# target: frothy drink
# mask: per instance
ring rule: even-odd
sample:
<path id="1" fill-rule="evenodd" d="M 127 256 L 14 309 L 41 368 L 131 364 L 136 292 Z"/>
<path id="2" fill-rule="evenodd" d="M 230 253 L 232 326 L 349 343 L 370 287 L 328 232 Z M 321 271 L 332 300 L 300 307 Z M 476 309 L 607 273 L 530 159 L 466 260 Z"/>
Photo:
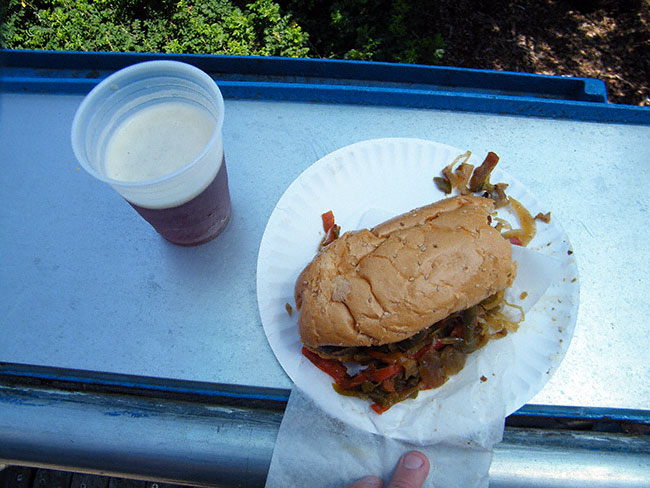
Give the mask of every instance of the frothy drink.
<path id="1" fill-rule="evenodd" d="M 158 231 L 161 235 L 174 244 L 189 246 L 202 244 L 217 236 L 228 222 L 231 210 L 225 160 L 216 176 L 207 188 L 193 199 L 176 207 L 164 209 L 150 209 L 131 204 L 134 209 Z"/>
<path id="2" fill-rule="evenodd" d="M 83 100 L 74 117 L 71 132 L 72 148 L 79 162 L 90 175 L 108 184 L 121 195 L 167 240 L 178 245 L 199 245 L 215 237 L 224 229 L 229 220 L 231 209 L 222 134 L 225 109 L 223 97 L 214 80 L 205 72 L 187 63 L 165 60 L 156 60 L 131 65 L 112 74 L 99 83 Z"/>
<path id="3" fill-rule="evenodd" d="M 156 180 L 177 172 L 187 173 L 163 198 L 158 194 L 152 194 L 150 198 L 142 197 L 136 202 L 127 200 L 164 238 L 175 244 L 184 245 L 199 245 L 217 236 L 228 223 L 231 210 L 226 166 L 221 143 L 209 145 L 218 123 L 210 113 L 194 104 L 176 101 L 166 101 L 145 107 L 126 118 L 114 131 L 106 146 L 104 162 L 104 170 L 107 177 L 122 182 L 136 182 Z M 210 164 L 203 164 L 198 168 L 193 168 L 190 163 L 199 156 L 208 158 Z"/>

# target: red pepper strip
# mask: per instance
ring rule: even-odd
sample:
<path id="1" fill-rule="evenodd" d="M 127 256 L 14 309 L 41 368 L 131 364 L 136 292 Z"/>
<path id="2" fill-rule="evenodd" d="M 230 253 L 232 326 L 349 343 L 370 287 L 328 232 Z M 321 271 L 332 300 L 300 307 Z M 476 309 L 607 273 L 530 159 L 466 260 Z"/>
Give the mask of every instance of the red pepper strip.
<path id="1" fill-rule="evenodd" d="M 332 211 L 330 210 L 327 212 L 322 214 L 323 229 L 327 234 L 330 230 L 330 229 L 334 227 L 335 223 L 335 219 Z"/>
<path id="2" fill-rule="evenodd" d="M 382 382 L 398 374 L 403 371 L 403 367 L 399 365 L 391 365 L 377 370 L 368 375 L 369 381 Z"/>
<path id="3" fill-rule="evenodd" d="M 434 347 L 433 344 L 429 344 L 429 345 L 423 347 L 412 356 L 412 359 L 418 359 L 421 357 L 429 350 L 433 347 Z M 441 342 L 439 341 L 438 341 L 436 342 Z"/>
<path id="4" fill-rule="evenodd" d="M 380 383 L 400 373 L 403 369 L 403 367 L 398 365 L 392 365 L 378 369 L 372 364 L 367 368 L 360 372 L 349 380 L 347 380 L 343 383 L 338 384 L 345 389 L 349 389 L 361 385 L 367 381 L 371 381 Z"/>
<path id="5" fill-rule="evenodd" d="M 373 364 L 353 377 L 350 377 L 345 366 L 336 360 L 322 358 L 317 354 L 303 346 L 301 353 L 317 367 L 332 377 L 338 385 L 345 389 L 353 388 L 362 384 L 367 381 L 381 382 L 398 374 L 403 370 L 402 366 L 396 365 L 391 365 L 377 370 Z"/>
<path id="6" fill-rule="evenodd" d="M 521 240 L 516 237 L 512 237 L 508 239 L 512 244 L 520 246 L 523 246 L 523 244 Z"/>
<path id="7" fill-rule="evenodd" d="M 372 410 L 374 410 L 377 414 L 381 414 L 380 415 L 386 411 L 390 408 L 390 406 L 386 407 L 382 406 L 379 404 L 376 403 L 371 405 Z"/>
<path id="8" fill-rule="evenodd" d="M 345 389 L 350 389 L 361 385 L 365 382 L 370 380 L 369 376 L 377 371 L 375 366 L 372 364 L 364 370 L 359 372 L 359 373 L 345 381 L 344 383 L 339 383 L 340 386 Z"/>
<path id="9" fill-rule="evenodd" d="M 347 372 L 347 368 L 337 360 L 327 359 L 322 358 L 317 354 L 303 346 L 302 350 L 302 354 L 308 359 L 317 367 L 332 377 L 337 384 L 342 385 L 351 379 Z"/>
<path id="10" fill-rule="evenodd" d="M 433 347 L 436 352 L 437 351 L 441 350 L 445 345 L 442 341 L 438 340 L 433 344 Z"/>

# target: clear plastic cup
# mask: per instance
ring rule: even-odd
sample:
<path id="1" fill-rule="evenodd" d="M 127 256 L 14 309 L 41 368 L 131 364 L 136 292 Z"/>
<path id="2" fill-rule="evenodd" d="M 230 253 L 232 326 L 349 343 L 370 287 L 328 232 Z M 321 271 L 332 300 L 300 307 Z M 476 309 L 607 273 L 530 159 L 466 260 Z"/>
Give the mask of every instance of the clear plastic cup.
<path id="1" fill-rule="evenodd" d="M 227 225 L 231 212 L 231 206 L 222 136 L 224 113 L 223 98 L 214 80 L 203 71 L 188 64 L 174 61 L 151 61 L 132 65 L 111 75 L 95 87 L 82 102 L 73 120 L 71 136 L 73 150 L 82 167 L 95 178 L 109 184 L 129 202 L 134 209 L 166 239 L 175 244 L 188 246 L 202 244 L 217 236 Z"/>

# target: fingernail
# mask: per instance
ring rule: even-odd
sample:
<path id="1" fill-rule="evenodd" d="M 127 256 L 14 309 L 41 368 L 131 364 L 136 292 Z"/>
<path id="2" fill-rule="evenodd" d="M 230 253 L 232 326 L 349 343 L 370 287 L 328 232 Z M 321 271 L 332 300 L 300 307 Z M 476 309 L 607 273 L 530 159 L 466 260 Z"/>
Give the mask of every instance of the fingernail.
<path id="1" fill-rule="evenodd" d="M 417 470 L 423 466 L 423 462 L 422 457 L 415 453 L 407 453 L 404 458 L 403 462 L 403 466 L 408 469 Z"/>

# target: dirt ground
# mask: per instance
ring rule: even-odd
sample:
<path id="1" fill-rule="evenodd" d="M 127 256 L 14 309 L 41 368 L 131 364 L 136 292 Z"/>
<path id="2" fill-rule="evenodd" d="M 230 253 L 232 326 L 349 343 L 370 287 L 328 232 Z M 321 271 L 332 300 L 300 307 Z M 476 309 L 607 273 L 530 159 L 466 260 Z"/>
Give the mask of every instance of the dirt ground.
<path id="1" fill-rule="evenodd" d="M 519 0 L 439 0 L 439 11 L 425 13 L 431 16 L 432 28 L 439 31 L 447 43 L 443 64 L 451 66 L 597 78 L 606 82 L 610 102 L 624 104 L 650 106 L 650 0 Z"/>

